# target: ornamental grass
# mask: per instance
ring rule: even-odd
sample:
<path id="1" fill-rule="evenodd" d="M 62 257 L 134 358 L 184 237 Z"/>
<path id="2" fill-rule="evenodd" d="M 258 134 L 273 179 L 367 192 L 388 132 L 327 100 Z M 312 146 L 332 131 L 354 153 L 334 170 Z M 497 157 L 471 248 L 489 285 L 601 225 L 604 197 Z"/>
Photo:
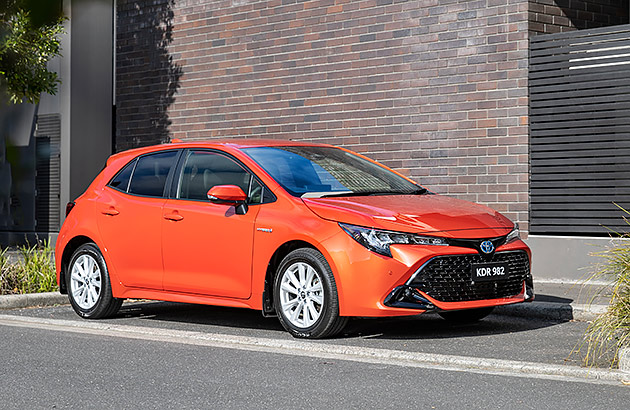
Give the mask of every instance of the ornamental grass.
<path id="1" fill-rule="evenodd" d="M 616 246 L 597 254 L 605 260 L 599 265 L 596 271 L 589 280 L 612 280 L 612 287 L 610 303 L 606 312 L 590 323 L 585 335 L 586 354 L 584 360 L 586 365 L 594 365 L 603 361 L 609 361 L 612 367 L 617 366 L 619 350 L 624 347 L 630 347 L 630 234 L 619 235 L 623 240 Z M 630 214 L 627 210 L 620 207 L 626 214 Z"/>
<path id="2" fill-rule="evenodd" d="M 7 249 L 0 249 L 0 295 L 13 294 L 20 294 L 44 292 L 51 292 L 57 290 L 56 278 L 53 254 L 53 250 L 50 246 L 48 241 L 40 241 L 35 245 L 24 245 L 17 248 L 17 256 L 12 258 L 10 257 Z"/>

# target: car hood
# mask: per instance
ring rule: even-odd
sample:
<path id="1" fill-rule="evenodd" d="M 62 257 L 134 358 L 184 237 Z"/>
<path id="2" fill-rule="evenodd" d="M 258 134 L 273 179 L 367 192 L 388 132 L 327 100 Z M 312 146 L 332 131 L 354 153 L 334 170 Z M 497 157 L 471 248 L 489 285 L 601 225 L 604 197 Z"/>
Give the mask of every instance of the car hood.
<path id="1" fill-rule="evenodd" d="M 321 218 L 344 223 L 395 231 L 424 234 L 430 234 L 434 236 L 464 238 L 487 238 L 507 235 L 515 226 L 510 220 L 499 213 L 487 207 L 466 201 L 439 195 L 419 195 L 358 196 L 330 198 L 302 198 L 308 208 Z"/>

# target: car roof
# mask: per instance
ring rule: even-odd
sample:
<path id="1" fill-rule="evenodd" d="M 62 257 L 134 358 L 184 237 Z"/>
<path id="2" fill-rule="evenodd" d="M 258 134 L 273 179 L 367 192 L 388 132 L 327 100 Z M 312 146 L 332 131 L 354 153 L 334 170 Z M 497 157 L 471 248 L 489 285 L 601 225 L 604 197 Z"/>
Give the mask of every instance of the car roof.
<path id="1" fill-rule="evenodd" d="M 259 147 L 297 146 L 310 146 L 331 147 L 333 145 L 308 142 L 277 139 L 238 139 L 208 140 L 182 141 L 175 138 L 172 142 L 166 143 L 128 150 L 114 154 L 107 159 L 107 165 L 119 158 L 126 157 L 131 158 L 146 153 L 168 149 L 199 148 L 232 148 L 237 149 Z"/>
<path id="2" fill-rule="evenodd" d="M 182 144 L 188 145 L 203 144 L 229 146 L 237 148 L 262 147 L 287 146 L 331 146 L 327 144 L 322 144 L 303 141 L 296 141 L 277 139 L 229 139 L 227 140 L 216 140 L 200 141 L 182 142 Z"/>

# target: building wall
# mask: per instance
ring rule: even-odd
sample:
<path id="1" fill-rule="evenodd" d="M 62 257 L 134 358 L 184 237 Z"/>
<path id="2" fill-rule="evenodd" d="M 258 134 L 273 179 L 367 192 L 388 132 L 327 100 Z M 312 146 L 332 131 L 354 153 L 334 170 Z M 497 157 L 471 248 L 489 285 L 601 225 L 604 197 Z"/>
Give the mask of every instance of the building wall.
<path id="1" fill-rule="evenodd" d="M 72 2 L 71 26 L 72 34 L 70 64 L 71 75 L 70 92 L 70 150 L 69 154 L 70 168 L 70 198 L 74 199 L 81 195 L 104 166 L 107 159 L 112 152 L 112 141 L 113 69 L 112 65 L 113 43 L 113 0 L 84 0 Z"/>
<path id="2" fill-rule="evenodd" d="M 628 23 L 629 7 L 629 2 L 625 0 L 530 0 L 530 30 L 533 34 L 552 33 L 571 31 L 578 29 L 583 29 L 603 27 Z"/>
<path id="3" fill-rule="evenodd" d="M 181 72 L 179 66 L 168 52 L 167 48 L 172 40 L 173 8 L 174 0 L 117 0 L 116 5 L 116 50 L 115 63 L 116 67 L 115 102 L 115 133 L 113 145 L 116 152 L 135 147 L 162 143 L 170 140 L 168 127 L 170 123 L 166 108 L 173 103 Z"/>
<path id="4" fill-rule="evenodd" d="M 597 268 L 602 261 L 597 257 L 597 253 L 620 243 L 609 238 L 599 238 L 580 236 L 552 236 L 548 235 L 530 235 L 527 242 L 533 252 L 532 271 L 537 281 L 551 280 L 583 283 Z M 625 0 L 592 0 L 588 1 L 562 0 L 530 0 L 530 35 L 547 34 L 625 24 L 629 23 L 628 12 L 629 2 Z M 535 123 L 536 110 L 532 110 L 531 115 L 532 123 Z M 568 106 L 573 102 L 567 101 Z M 559 109 L 559 113 L 566 112 Z"/>
<path id="5" fill-rule="evenodd" d="M 189 140 L 211 138 L 258 137 L 316 141 L 341 145 L 364 153 L 402 172 L 436 192 L 485 203 L 519 221 L 527 230 L 528 212 L 528 100 L 527 95 L 528 1 L 524 0 L 395 0 L 273 0 L 259 1 L 237 0 L 165 0 L 127 1 L 118 1 L 117 56 L 117 149 L 157 142 L 173 137 Z"/>

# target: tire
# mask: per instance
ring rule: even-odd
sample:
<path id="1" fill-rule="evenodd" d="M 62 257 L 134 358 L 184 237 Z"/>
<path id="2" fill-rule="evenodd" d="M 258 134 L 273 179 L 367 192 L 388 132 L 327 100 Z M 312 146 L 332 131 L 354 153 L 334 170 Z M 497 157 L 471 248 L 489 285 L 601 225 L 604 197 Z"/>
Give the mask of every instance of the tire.
<path id="1" fill-rule="evenodd" d="M 77 248 L 73 254 L 66 275 L 66 281 L 70 303 L 77 314 L 84 318 L 96 319 L 110 317 L 118 311 L 124 299 L 113 298 L 110 280 L 105 261 L 98 247 L 93 243 L 87 243 Z"/>
<path id="2" fill-rule="evenodd" d="M 471 309 L 454 311 L 449 311 L 437 312 L 441 317 L 450 322 L 457 323 L 473 323 L 478 321 L 486 317 L 493 311 L 494 307 L 486 307 L 482 308 Z"/>
<path id="3" fill-rule="evenodd" d="M 339 306 L 337 290 L 335 280 L 329 265 L 323 255 L 316 250 L 309 248 L 300 248 L 289 253 L 281 262 L 275 276 L 274 285 L 274 304 L 279 320 L 284 328 L 293 336 L 299 338 L 322 338 L 334 336 L 340 332 L 346 325 L 348 318 L 339 316 Z"/>

